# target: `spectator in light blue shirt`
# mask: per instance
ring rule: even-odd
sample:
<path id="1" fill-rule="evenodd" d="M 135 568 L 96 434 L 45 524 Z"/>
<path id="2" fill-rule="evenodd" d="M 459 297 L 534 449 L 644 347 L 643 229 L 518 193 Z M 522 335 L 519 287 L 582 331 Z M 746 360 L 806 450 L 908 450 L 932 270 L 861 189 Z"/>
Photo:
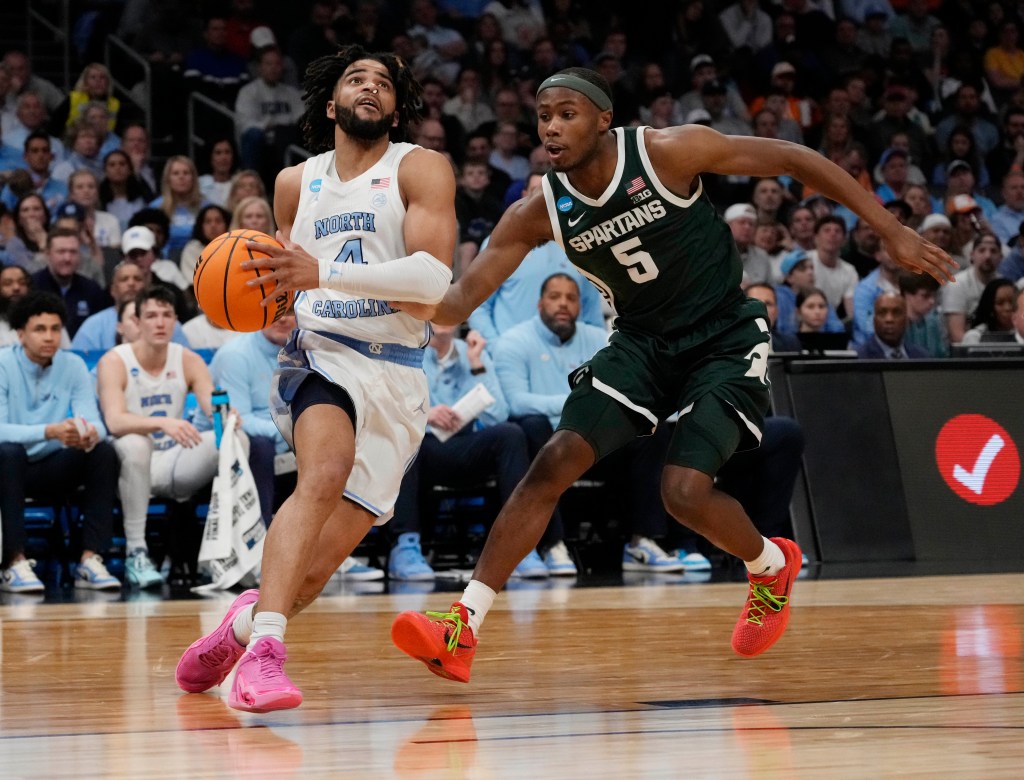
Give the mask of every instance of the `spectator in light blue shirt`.
<path id="1" fill-rule="evenodd" d="M 599 292 L 571 263 L 563 249 L 553 240 L 536 248 L 527 254 L 519 266 L 498 288 L 495 292 L 469 316 L 469 325 L 487 339 L 492 351 L 500 336 L 512 327 L 535 316 L 541 283 L 554 273 L 561 272 L 573 278 L 579 286 L 581 295 L 581 322 L 604 329 L 604 320 Z"/>
<path id="2" fill-rule="evenodd" d="M 784 257 L 780 266 L 783 282 L 775 287 L 777 302 L 777 310 L 776 331 L 785 334 L 796 334 L 799 330 L 797 315 L 796 298 L 799 290 L 813 288 L 815 284 L 815 275 L 813 263 L 804 250 L 799 248 L 793 250 Z M 832 306 L 828 305 L 827 317 L 824 328 L 825 332 L 843 333 L 845 328 Z"/>
<path id="3" fill-rule="evenodd" d="M 1024 173 L 1017 171 L 1009 171 L 1004 178 L 1002 186 L 1003 205 L 997 208 L 989 220 L 991 226 L 993 230 L 1004 244 L 1008 244 L 1019 235 L 1021 225 L 1024 221 Z"/>
<path id="4" fill-rule="evenodd" d="M 542 302 L 541 311 L 528 320 L 507 330 L 493 349 L 498 376 L 507 399 L 513 419 L 534 415 L 544 415 L 548 420 L 552 431 L 557 428 L 563 405 L 569 394 L 568 376 L 608 343 L 608 333 L 602 328 L 576 321 L 572 301 L 559 300 L 556 306 L 545 308 Z M 569 289 L 573 298 L 580 285 L 569 275 L 558 273 L 548 277 L 540 290 L 542 298 L 550 286 Z"/>
<path id="5" fill-rule="evenodd" d="M 10 326 L 18 332 L 20 344 L 0 351 L 0 491 L 0 514 L 3 532 L 3 554 L 0 589 L 15 592 L 37 592 L 44 589 L 24 555 L 25 543 L 24 510 L 26 496 L 61 503 L 81 487 L 85 489 L 75 502 L 82 507 L 84 518 L 81 559 L 73 569 L 77 587 L 95 589 L 118 588 L 121 584 L 107 572 L 98 553 L 109 548 L 119 469 L 116 453 L 108 442 L 86 366 L 79 356 L 59 350 L 66 311 L 60 297 L 47 293 L 30 293 L 17 301 L 10 313 Z"/>
<path id="6" fill-rule="evenodd" d="M 899 294 L 899 267 L 892 260 L 883 246 L 877 254 L 879 266 L 858 283 L 854 293 L 854 315 L 852 345 L 855 348 L 869 341 L 874 334 L 874 316 L 875 300 L 884 293 Z"/>
<path id="7" fill-rule="evenodd" d="M 542 285 L 537 316 L 505 332 L 495 350 L 495 364 L 514 419 L 525 430 L 531 459 L 553 435 L 559 424 L 562 408 L 570 392 L 569 376 L 608 343 L 607 333 L 602 329 L 577 322 L 580 310 L 579 286 L 573 278 L 563 273 L 555 273 Z M 659 548 L 652 539 L 666 534 L 666 513 L 660 497 L 660 476 L 669 438 L 668 429 L 662 425 L 654 436 L 639 438 L 601 461 L 587 473 L 593 478 L 616 483 L 613 495 L 624 503 L 622 515 L 632 523 L 634 535 L 626 550 L 631 568 L 638 566 L 649 571 L 682 571 L 683 563 Z M 560 513 L 556 512 L 541 542 L 542 557 L 551 574 L 562 573 L 563 568 L 573 565 L 564 541 L 564 532 Z"/>
<path id="8" fill-rule="evenodd" d="M 23 154 L 22 150 L 17 147 L 2 143 L 0 146 L 0 173 L 4 174 L 5 178 L 13 171 L 23 167 L 24 163 Z"/>
<path id="9" fill-rule="evenodd" d="M 242 422 L 242 430 L 249 436 L 250 446 L 249 462 L 257 486 L 264 523 L 270 524 L 274 510 L 290 493 L 292 489 L 285 489 L 285 481 L 294 489 L 294 472 L 284 475 L 280 486 L 275 483 L 275 457 L 290 450 L 272 418 L 269 397 L 272 376 L 278 365 L 277 355 L 294 329 L 296 323 L 294 314 L 287 314 L 260 331 L 242 334 L 217 350 L 210 364 L 214 384 L 227 391 L 231 405 L 238 413 Z"/>
<path id="10" fill-rule="evenodd" d="M 499 337 L 510 328 L 535 316 L 541 284 L 552 274 L 562 272 L 575 279 L 580 289 L 581 305 L 580 319 L 587 324 L 603 328 L 605 324 L 600 296 L 597 290 L 569 260 L 563 249 L 553 240 L 530 251 L 517 268 L 480 307 L 469 316 L 469 325 L 488 341 L 489 349 L 493 349 Z M 542 187 L 543 175 L 531 175 L 524 196 Z M 488 245 L 485 239 L 480 249 Z"/>
<path id="11" fill-rule="evenodd" d="M 1024 241 L 1024 236 L 1017 240 L 1016 244 L 1013 248 L 1003 259 L 997 269 L 997 275 L 1018 284 L 1024 276 L 1024 251 L 1022 251 L 1022 241 Z"/>
<path id="12" fill-rule="evenodd" d="M 24 164 L 19 167 L 28 171 L 32 180 L 32 191 L 42 197 L 52 217 L 58 206 L 67 199 L 68 191 L 66 183 L 51 176 L 50 168 L 53 158 L 49 136 L 44 132 L 38 131 L 30 134 L 24 142 L 23 151 Z M 19 199 L 8 183 L 0 193 L 0 199 L 10 210 L 15 210 Z"/>
<path id="13" fill-rule="evenodd" d="M 113 270 L 109 292 L 115 302 L 114 306 L 108 307 L 87 318 L 78 329 L 71 343 L 71 349 L 82 352 L 104 352 L 112 348 L 121 341 L 118 325 L 122 318 L 125 305 L 133 303 L 137 294 L 146 284 L 148 276 L 140 266 L 130 261 L 125 260 L 119 263 Z M 176 320 L 171 341 L 186 347 L 190 346 L 180 324 Z"/>
<path id="14" fill-rule="evenodd" d="M 455 327 L 434 325 L 431 339 L 424 356 L 424 367 L 430 389 L 430 407 L 427 413 L 427 432 L 415 461 L 405 475 L 389 530 L 398 537 L 389 557 L 389 574 L 395 580 L 425 580 L 434 578 L 433 571 L 424 558 L 421 551 L 419 502 L 420 484 L 474 485 L 496 477 L 499 501 L 503 505 L 528 469 L 529 461 L 525 437 L 522 428 L 508 421 L 508 407 L 491 360 L 484 350 L 486 341 L 472 330 L 465 340 L 455 338 Z M 478 384 L 482 384 L 495 401 L 473 420 L 463 420 L 452 407 Z M 548 571 L 535 550 L 516 569 L 513 576 L 548 576 Z"/>

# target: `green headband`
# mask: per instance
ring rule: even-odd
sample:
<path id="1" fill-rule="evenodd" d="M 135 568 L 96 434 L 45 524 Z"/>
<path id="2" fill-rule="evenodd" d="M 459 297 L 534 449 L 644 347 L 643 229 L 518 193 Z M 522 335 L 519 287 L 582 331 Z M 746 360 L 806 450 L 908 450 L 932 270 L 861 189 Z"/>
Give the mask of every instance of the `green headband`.
<path id="1" fill-rule="evenodd" d="M 537 95 L 547 88 L 560 87 L 576 91 L 584 95 L 594 103 L 601 111 L 612 110 L 612 100 L 601 88 L 578 76 L 571 74 L 560 73 L 550 76 L 542 82 L 537 91 Z"/>

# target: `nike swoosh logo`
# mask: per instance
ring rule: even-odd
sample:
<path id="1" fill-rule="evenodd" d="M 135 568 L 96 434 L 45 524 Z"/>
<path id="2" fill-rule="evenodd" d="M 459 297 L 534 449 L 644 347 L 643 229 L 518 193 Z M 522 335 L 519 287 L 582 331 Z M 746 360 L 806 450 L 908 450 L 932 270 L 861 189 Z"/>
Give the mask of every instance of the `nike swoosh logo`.
<path id="1" fill-rule="evenodd" d="M 462 644 L 461 642 L 456 644 L 457 649 L 473 649 L 472 646 Z M 450 639 L 450 633 L 446 631 L 444 640 L 446 647 Z"/>
<path id="2" fill-rule="evenodd" d="M 581 213 L 575 220 L 569 219 L 567 223 L 569 227 L 573 227 L 585 216 L 586 212 Z"/>

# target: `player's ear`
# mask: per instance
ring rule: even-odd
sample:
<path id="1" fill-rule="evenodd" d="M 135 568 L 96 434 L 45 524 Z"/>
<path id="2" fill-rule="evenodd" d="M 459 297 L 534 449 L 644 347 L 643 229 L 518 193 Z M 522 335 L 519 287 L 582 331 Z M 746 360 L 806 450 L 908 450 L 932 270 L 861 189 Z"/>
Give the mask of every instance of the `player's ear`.
<path id="1" fill-rule="evenodd" d="M 331 119 L 335 119 L 335 104 L 334 100 L 328 100 L 326 106 L 326 116 Z"/>
<path id="2" fill-rule="evenodd" d="M 395 111 L 393 121 L 392 128 L 397 128 L 399 124 L 400 119 L 400 115 L 398 111 Z"/>
<path id="3" fill-rule="evenodd" d="M 605 132 L 610 129 L 612 122 L 613 114 L 611 110 L 609 110 L 600 112 L 599 117 L 599 123 L 598 128 L 600 132 Z"/>

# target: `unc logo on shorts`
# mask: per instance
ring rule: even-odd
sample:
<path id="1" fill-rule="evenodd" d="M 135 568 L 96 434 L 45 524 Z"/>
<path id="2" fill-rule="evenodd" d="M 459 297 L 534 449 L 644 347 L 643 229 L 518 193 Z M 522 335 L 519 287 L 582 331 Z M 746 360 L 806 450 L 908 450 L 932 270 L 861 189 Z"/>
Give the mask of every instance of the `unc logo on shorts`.
<path id="1" fill-rule="evenodd" d="M 371 342 L 368 346 L 369 352 L 375 355 L 381 355 L 383 352 L 383 344 L 375 342 Z"/>
<path id="2" fill-rule="evenodd" d="M 563 196 L 558 200 L 556 205 L 558 210 L 564 213 L 568 212 L 572 209 L 573 205 L 573 200 L 567 196 Z"/>
<path id="3" fill-rule="evenodd" d="M 314 180 L 309 183 L 309 190 L 314 193 L 320 192 L 322 185 L 322 180 L 323 179 L 319 178 Z"/>
<path id="4" fill-rule="evenodd" d="M 385 193 L 381 192 L 377 192 L 372 196 L 371 200 L 371 204 L 376 208 L 383 208 L 387 203 L 387 197 Z"/>
<path id="5" fill-rule="evenodd" d="M 140 373 L 138 368 L 134 367 L 132 367 L 129 372 L 132 377 L 137 377 Z"/>

